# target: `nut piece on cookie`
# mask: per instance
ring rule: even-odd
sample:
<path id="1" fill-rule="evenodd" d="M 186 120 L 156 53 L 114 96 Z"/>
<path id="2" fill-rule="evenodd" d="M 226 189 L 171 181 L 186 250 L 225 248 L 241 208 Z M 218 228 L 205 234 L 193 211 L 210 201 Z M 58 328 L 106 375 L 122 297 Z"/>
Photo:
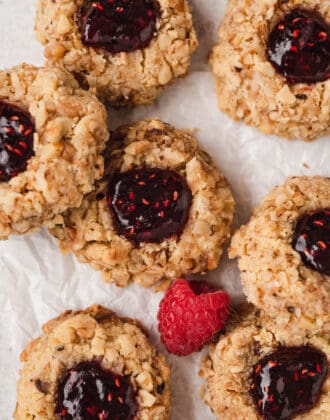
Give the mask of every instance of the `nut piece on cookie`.
<path id="1" fill-rule="evenodd" d="M 229 238 L 234 210 L 234 202 L 226 180 L 216 167 L 209 156 L 199 148 L 195 139 L 186 131 L 178 130 L 156 119 L 145 120 L 121 127 L 114 132 L 106 154 L 106 167 L 104 179 L 96 185 L 96 190 L 85 198 L 80 208 L 70 210 L 64 214 L 62 220 L 58 219 L 49 232 L 59 239 L 62 250 L 73 252 L 81 262 L 87 262 L 94 268 L 102 271 L 105 279 L 123 287 L 134 281 L 145 287 L 150 287 L 163 280 L 176 278 L 189 273 L 199 273 L 217 268 L 224 242 Z"/>
<path id="2" fill-rule="evenodd" d="M 214 47 L 210 59 L 210 64 L 215 76 L 219 107 L 224 112 L 236 120 L 244 120 L 246 124 L 254 126 L 267 134 L 274 134 L 291 139 L 299 138 L 308 141 L 330 133 L 330 3 L 320 0 L 307 0 L 303 2 L 296 0 L 281 1 L 273 0 L 254 2 L 246 0 L 229 0 L 225 16 L 219 30 L 219 41 Z"/>
<path id="3" fill-rule="evenodd" d="M 225 335 L 221 337 L 218 343 L 211 345 L 209 357 L 204 360 L 200 374 L 207 382 L 207 386 L 205 402 L 210 406 L 217 419 L 225 420 L 233 419 L 256 420 L 262 419 L 273 420 L 282 420 L 291 418 L 295 416 L 300 419 L 313 419 L 328 420 L 330 412 L 330 334 L 315 334 L 310 331 L 307 335 L 304 330 L 299 330 L 295 322 L 290 322 L 284 326 L 276 327 L 271 319 L 258 310 L 245 307 L 240 314 L 233 318 Z"/>
<path id="4" fill-rule="evenodd" d="M 310 177 L 289 177 L 284 184 L 276 187 L 264 198 L 260 206 L 254 210 L 254 214 L 248 224 L 242 227 L 234 234 L 229 252 L 230 258 L 239 257 L 238 263 L 242 274 L 242 282 L 247 299 L 284 325 L 292 318 L 306 328 L 316 330 L 330 331 L 330 178 L 314 176 Z"/>
<path id="5" fill-rule="evenodd" d="M 106 110 L 94 95 L 81 89 L 75 79 L 69 74 L 60 69 L 38 68 L 24 64 L 11 69 L 0 71 L 0 239 L 7 239 L 9 235 L 27 233 L 36 230 L 70 207 L 80 207 L 83 196 L 93 189 L 95 179 L 100 179 L 103 174 L 103 158 L 101 154 L 109 137 Z"/>
<path id="6" fill-rule="evenodd" d="M 76 0 L 72 1 L 58 0 L 51 2 L 47 0 L 39 0 L 36 19 L 36 34 L 39 41 L 45 44 L 45 56 L 49 63 L 66 69 L 73 73 L 83 85 L 92 89 L 102 99 L 114 105 L 130 105 L 148 104 L 161 94 L 165 87 L 187 74 L 191 55 L 198 45 L 187 0 Z"/>
<path id="7" fill-rule="evenodd" d="M 138 322 L 127 318 L 120 318 L 113 312 L 103 307 L 95 305 L 83 311 L 68 311 L 50 321 L 43 327 L 44 335 L 32 341 L 22 353 L 21 359 L 24 363 L 18 383 L 17 406 L 14 415 L 15 420 L 31 418 L 47 420 L 57 419 L 61 420 L 114 419 L 123 419 L 132 420 L 136 418 L 148 420 L 168 420 L 170 416 L 170 369 L 163 355 L 154 348 Z"/>

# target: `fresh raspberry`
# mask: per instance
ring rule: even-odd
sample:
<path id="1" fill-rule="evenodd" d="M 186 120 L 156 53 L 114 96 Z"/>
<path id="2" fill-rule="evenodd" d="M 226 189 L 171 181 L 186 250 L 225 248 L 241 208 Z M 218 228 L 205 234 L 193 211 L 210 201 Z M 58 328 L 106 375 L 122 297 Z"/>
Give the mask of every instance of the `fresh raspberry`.
<path id="1" fill-rule="evenodd" d="M 227 293 L 217 289 L 203 281 L 189 281 L 182 279 L 177 279 L 166 292 L 164 297 L 160 303 L 158 314 L 158 329 L 161 335 L 161 340 L 169 352 L 178 355 L 187 355 L 193 352 L 198 351 L 218 332 L 223 328 L 228 316 L 230 299 Z"/>

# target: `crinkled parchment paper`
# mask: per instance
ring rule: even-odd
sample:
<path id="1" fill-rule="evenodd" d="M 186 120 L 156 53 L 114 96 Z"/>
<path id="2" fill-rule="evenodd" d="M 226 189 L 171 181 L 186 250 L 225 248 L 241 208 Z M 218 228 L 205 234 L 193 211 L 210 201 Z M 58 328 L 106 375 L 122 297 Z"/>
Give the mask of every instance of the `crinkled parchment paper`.
<path id="1" fill-rule="evenodd" d="M 168 89 L 153 106 L 129 110 L 110 110 L 109 119 L 112 129 L 125 122 L 130 122 L 140 118 L 156 116 L 180 128 L 198 129 L 197 137 L 201 145 L 211 154 L 230 182 L 237 204 L 235 226 L 248 220 L 253 208 L 274 185 L 283 182 L 287 175 L 307 175 L 318 174 L 330 176 L 330 138 L 323 138 L 309 144 L 300 141 L 290 142 L 279 138 L 262 135 L 256 130 L 232 121 L 225 115 L 218 111 L 212 75 L 207 64 L 207 56 L 216 37 L 216 29 L 223 15 L 226 2 L 222 0 L 192 0 L 195 24 L 198 30 L 200 45 L 194 57 L 190 75 Z M 120 315 L 138 318 L 150 330 L 152 341 L 163 351 L 157 332 L 156 315 L 159 301 L 162 295 L 134 286 L 122 289 L 104 283 L 99 273 L 77 262 L 74 257 L 61 255 L 54 240 L 43 231 L 30 236 L 13 238 L 0 244 L 0 375 L 1 381 L 0 404 L 0 420 L 10 419 L 15 406 L 16 384 L 20 365 L 19 354 L 30 339 L 39 335 L 43 323 L 69 308 L 81 308 L 97 303 L 110 307 Z M 42 48 L 34 39 L 33 31 L 35 6 L 36 0 L 0 0 L 0 66 L 4 68 L 23 62 L 42 64 Z M 201 354 L 197 354 L 182 358 L 167 356 L 172 366 L 173 390 L 173 420 L 209 420 L 215 418 L 199 398 L 200 381 L 197 375 Z M 221 261 L 219 269 L 207 275 L 207 279 L 227 290 L 235 301 L 243 299 L 236 262 L 229 262 L 225 255 Z"/>

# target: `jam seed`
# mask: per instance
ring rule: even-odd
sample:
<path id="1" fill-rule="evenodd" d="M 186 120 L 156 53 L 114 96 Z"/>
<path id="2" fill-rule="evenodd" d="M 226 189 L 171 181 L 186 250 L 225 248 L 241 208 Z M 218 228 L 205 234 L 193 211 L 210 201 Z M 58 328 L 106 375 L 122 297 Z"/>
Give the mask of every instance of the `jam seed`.
<path id="1" fill-rule="evenodd" d="M 324 241 L 319 241 L 317 242 L 320 247 L 325 250 L 326 248 L 327 250 L 327 246 Z"/>
<path id="2" fill-rule="evenodd" d="M 86 410 L 88 413 L 94 416 L 96 414 L 96 410 L 95 407 L 87 407 Z"/>
<path id="3" fill-rule="evenodd" d="M 14 148 L 9 144 L 5 144 L 7 145 L 5 146 L 7 150 L 11 151 L 9 152 L 14 152 Z"/>
<path id="4" fill-rule="evenodd" d="M 15 154 L 19 156 L 23 156 L 23 154 L 19 149 L 15 148 L 14 151 Z"/>
<path id="5" fill-rule="evenodd" d="M 319 32 L 318 37 L 323 41 L 327 40 L 328 36 L 327 37 L 327 33 L 322 31 L 323 32 Z"/>
<path id="6" fill-rule="evenodd" d="M 308 258 L 311 254 L 310 252 L 309 249 L 306 248 L 304 251 L 304 253 Z"/>
<path id="7" fill-rule="evenodd" d="M 92 5 L 93 7 L 98 9 L 98 10 L 102 11 L 104 10 L 102 5 L 99 3 L 96 2 L 92 3 Z"/>

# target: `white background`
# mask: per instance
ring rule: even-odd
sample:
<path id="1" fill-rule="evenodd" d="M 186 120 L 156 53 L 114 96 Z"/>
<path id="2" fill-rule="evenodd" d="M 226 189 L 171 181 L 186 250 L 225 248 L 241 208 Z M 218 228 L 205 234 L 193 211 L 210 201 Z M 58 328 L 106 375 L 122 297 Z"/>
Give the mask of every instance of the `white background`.
<path id="1" fill-rule="evenodd" d="M 130 122 L 139 118 L 156 116 L 180 128 L 198 128 L 197 138 L 205 149 L 211 154 L 230 182 L 237 202 L 235 226 L 248 220 L 252 209 L 274 185 L 283 182 L 287 175 L 307 175 L 318 174 L 330 176 L 330 163 L 329 136 L 309 144 L 298 141 L 292 142 L 261 134 L 256 130 L 234 122 L 217 110 L 213 81 L 207 62 L 207 57 L 216 36 L 216 29 L 224 13 L 225 1 L 217 0 L 193 0 L 193 13 L 201 45 L 194 57 L 190 75 L 169 88 L 153 106 L 133 110 L 109 111 L 110 128 L 114 130 L 121 122 Z M 160 294 L 134 286 L 122 289 L 103 283 L 100 274 L 91 270 L 88 266 L 77 263 L 72 256 L 65 257 L 60 254 L 54 240 L 44 231 L 37 234 L 11 239 L 0 244 L 0 420 L 10 419 L 15 406 L 16 382 L 20 365 L 19 354 L 30 339 L 39 335 L 43 323 L 69 308 L 82 308 L 94 303 L 102 304 L 116 310 L 118 314 L 138 318 L 150 331 L 153 342 L 162 349 L 157 333 L 156 316 Z M 35 6 L 36 0 L 0 0 L 0 67 L 5 68 L 23 62 L 39 65 L 43 62 L 41 46 L 35 41 L 33 31 Z M 172 367 L 173 399 L 173 420 L 210 420 L 214 418 L 210 411 L 199 399 L 200 382 L 197 376 L 200 357 L 198 353 L 181 359 L 174 356 L 167 357 Z M 236 262 L 228 262 L 225 255 L 220 262 L 221 268 L 208 275 L 207 279 L 225 288 L 235 301 L 243 299 Z"/>

